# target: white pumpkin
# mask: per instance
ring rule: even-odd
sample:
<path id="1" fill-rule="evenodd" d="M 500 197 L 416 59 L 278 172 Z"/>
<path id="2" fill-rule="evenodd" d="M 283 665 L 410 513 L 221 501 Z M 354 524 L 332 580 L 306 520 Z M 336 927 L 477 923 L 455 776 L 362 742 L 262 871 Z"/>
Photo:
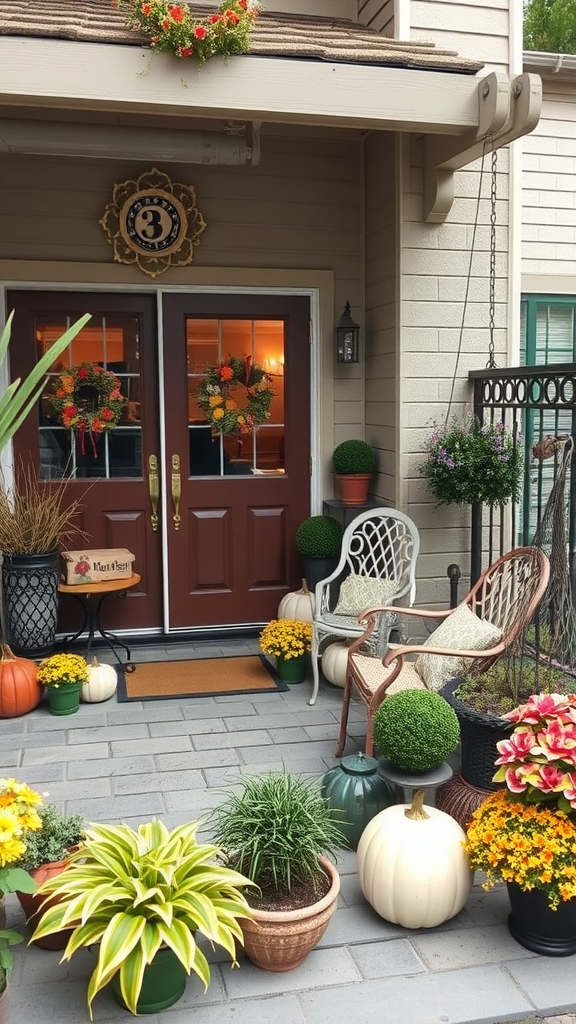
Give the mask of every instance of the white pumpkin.
<path id="1" fill-rule="evenodd" d="M 469 895 L 473 877 L 463 845 L 465 834 L 460 826 L 451 816 L 433 807 L 422 808 L 423 794 L 421 789 L 415 794 L 411 805 L 405 804 L 394 805 L 377 814 L 368 824 L 361 836 L 357 851 L 359 879 L 363 894 L 375 911 L 384 919 L 407 928 L 434 927 L 453 917 L 462 909 Z"/>
<path id="2" fill-rule="evenodd" d="M 287 619 L 312 623 L 314 614 L 314 596 L 308 589 L 305 578 L 302 581 L 302 588 L 298 591 L 290 592 L 283 597 L 278 608 L 278 619 Z"/>
<path id="3" fill-rule="evenodd" d="M 89 680 L 83 683 L 81 689 L 81 699 L 86 702 L 101 702 L 107 700 L 116 692 L 117 686 L 117 675 L 116 670 L 113 666 L 99 663 L 95 656 L 88 670 Z"/>
<path id="4" fill-rule="evenodd" d="M 326 679 L 335 686 L 343 688 L 345 686 L 348 655 L 348 644 L 342 641 L 331 643 L 327 646 L 322 654 L 322 670 Z"/>

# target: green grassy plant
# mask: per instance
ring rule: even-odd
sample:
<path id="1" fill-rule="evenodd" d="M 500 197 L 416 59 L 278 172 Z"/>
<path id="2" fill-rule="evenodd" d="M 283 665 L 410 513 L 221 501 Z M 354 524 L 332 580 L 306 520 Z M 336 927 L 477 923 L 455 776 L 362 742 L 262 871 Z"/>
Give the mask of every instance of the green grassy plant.
<path id="1" fill-rule="evenodd" d="M 240 792 L 231 791 L 224 803 L 215 809 L 212 817 L 215 823 L 215 841 L 223 847 L 234 866 L 249 878 L 267 895 L 280 891 L 290 891 L 297 883 L 314 882 L 322 875 L 318 860 L 321 855 L 334 855 L 334 849 L 347 846 L 346 840 L 334 819 L 328 803 L 321 794 L 318 784 L 285 771 L 242 777 Z"/>

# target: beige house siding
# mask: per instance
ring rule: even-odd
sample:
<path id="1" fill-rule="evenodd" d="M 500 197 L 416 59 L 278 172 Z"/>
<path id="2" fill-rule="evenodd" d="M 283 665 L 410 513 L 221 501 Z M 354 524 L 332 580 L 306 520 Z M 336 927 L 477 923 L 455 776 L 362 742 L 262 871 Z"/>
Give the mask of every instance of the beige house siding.
<path id="1" fill-rule="evenodd" d="M 468 370 L 484 367 L 488 356 L 489 243 L 490 181 L 487 167 L 484 176 L 475 237 L 460 357 L 457 362 L 480 181 L 480 168 L 477 163 L 466 172 L 455 175 L 455 203 L 446 224 L 422 224 L 422 142 L 406 142 L 403 148 L 403 176 L 400 251 L 401 280 L 399 378 L 399 436 L 401 440 L 399 504 L 416 520 L 422 534 L 422 552 L 419 564 L 419 600 L 427 604 L 446 604 L 448 593 L 446 566 L 453 561 L 460 564 L 463 575 L 461 593 L 465 594 L 468 584 L 470 511 L 451 506 L 437 509 L 416 467 L 423 457 L 422 448 L 435 423 L 443 424 L 445 417 L 470 412 L 472 392 L 467 379 Z M 495 332 L 496 360 L 501 366 L 507 362 L 507 276 L 508 268 L 507 195 L 507 151 L 498 155 L 498 224 L 496 232 L 496 289 Z M 455 373 L 453 400 L 449 407 Z"/>
<path id="2" fill-rule="evenodd" d="M 333 370 L 333 325 L 349 300 L 360 323 L 364 323 L 362 261 L 360 163 L 361 143 L 349 135 L 316 132 L 300 138 L 268 135 L 263 137 L 261 163 L 255 167 L 160 165 L 173 179 L 195 186 L 198 207 L 207 224 L 190 269 L 169 271 L 153 281 L 133 267 L 120 268 L 112 262 L 112 251 L 98 222 L 111 198 L 114 183 L 139 176 L 148 164 L 18 156 L 0 156 L 0 260 L 10 261 L 10 280 L 60 279 L 54 271 L 66 262 L 98 268 L 130 287 L 165 287 L 205 281 L 205 271 L 226 268 L 231 283 L 252 268 L 285 270 L 287 282 L 292 272 L 302 284 L 319 271 L 332 273 L 334 281 L 333 306 L 323 312 L 320 326 L 323 338 L 330 338 L 329 363 L 323 365 L 322 391 L 332 395 L 332 381 L 328 388 L 325 374 L 337 374 L 334 402 L 322 409 L 323 441 L 322 487 L 329 495 L 333 477 L 327 468 L 333 436 L 338 440 L 364 435 L 363 364 L 351 368 L 352 375 Z M 32 278 L 28 260 L 48 271 Z M 61 278 L 63 289 L 70 280 L 65 273 Z"/>
<path id="3" fill-rule="evenodd" d="M 397 364 L 396 348 L 397 342 L 397 245 L 396 241 L 397 223 L 396 136 L 375 132 L 367 139 L 365 151 L 366 174 L 365 181 L 365 267 L 366 325 L 365 331 L 366 413 L 366 440 L 375 448 L 378 458 L 378 474 L 374 482 L 374 493 L 394 506 L 397 502 L 396 460 L 397 432 L 396 384 Z"/>
<path id="4" fill-rule="evenodd" d="M 430 40 L 440 47 L 483 61 L 486 65 L 486 71 L 499 67 L 507 68 L 509 61 L 509 8 L 515 0 L 427 0 L 410 0 L 411 39 L 416 40 Z"/>
<path id="5" fill-rule="evenodd" d="M 576 81 L 557 78 L 544 79 L 544 100 L 541 120 L 533 133 L 523 140 L 522 211 L 522 274 L 534 276 L 533 290 L 547 291 L 546 285 L 539 287 L 538 278 L 547 275 L 571 279 L 573 291 L 576 291 Z"/>
<path id="6" fill-rule="evenodd" d="M 422 448 L 435 423 L 442 424 L 447 416 L 464 414 L 471 410 L 472 391 L 467 379 L 468 371 L 486 365 L 488 348 L 488 313 L 490 160 L 486 160 L 477 228 L 474 232 L 481 167 L 480 160 L 454 175 L 455 202 L 445 223 L 435 225 L 422 222 L 423 168 L 423 139 L 413 136 L 402 144 L 402 180 L 399 248 L 400 271 L 398 411 L 399 461 L 398 502 L 419 525 L 422 544 L 418 570 L 418 602 L 431 606 L 446 606 L 450 594 L 446 566 L 457 561 L 462 571 L 460 595 L 468 590 L 470 509 L 451 506 L 437 508 L 416 468 L 423 458 Z M 438 46 L 476 57 L 487 63 L 483 75 L 493 69 L 509 70 L 509 0 L 410 0 L 410 38 L 432 41 Z M 508 151 L 498 151 L 497 217 L 496 358 L 501 365 L 507 363 L 508 219 Z M 462 323 L 472 245 L 474 249 L 464 325 Z M 462 330 L 461 354 L 456 358 Z"/>

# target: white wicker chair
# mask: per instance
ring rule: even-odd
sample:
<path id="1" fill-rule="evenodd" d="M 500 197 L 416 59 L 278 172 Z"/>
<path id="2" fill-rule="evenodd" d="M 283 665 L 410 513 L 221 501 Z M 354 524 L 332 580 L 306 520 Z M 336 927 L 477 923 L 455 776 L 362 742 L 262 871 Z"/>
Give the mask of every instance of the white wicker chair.
<path id="1" fill-rule="evenodd" d="M 362 616 L 335 614 L 341 583 L 351 574 L 396 581 L 397 588 L 392 599 L 393 604 L 406 598 L 411 606 L 415 598 L 415 572 L 420 543 L 417 528 L 410 518 L 396 509 L 382 508 L 360 513 L 344 531 L 339 563 L 333 574 L 318 583 L 315 590 L 315 611 L 312 643 L 313 693 L 309 702 L 312 706 L 317 698 L 319 686 L 319 659 L 326 641 L 335 638 L 357 639 L 365 632 L 365 621 Z M 374 629 L 371 634 L 368 649 L 374 654 L 383 652 L 393 621 L 391 615 L 383 614 L 376 617 Z"/>

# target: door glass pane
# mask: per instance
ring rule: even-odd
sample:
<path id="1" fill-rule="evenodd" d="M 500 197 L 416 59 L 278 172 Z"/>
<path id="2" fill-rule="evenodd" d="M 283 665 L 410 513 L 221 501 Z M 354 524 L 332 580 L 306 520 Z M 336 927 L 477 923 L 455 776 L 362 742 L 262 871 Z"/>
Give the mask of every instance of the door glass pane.
<path id="1" fill-rule="evenodd" d="M 226 476 L 233 475 L 254 476 L 268 474 L 284 474 L 284 321 L 240 319 L 211 320 L 189 319 L 186 326 L 187 347 L 190 462 L 190 476 Z M 244 361 L 248 358 L 267 373 L 274 394 L 265 423 L 237 434 L 223 434 L 212 429 L 197 402 L 198 388 L 208 368 L 231 357 Z M 224 399 L 236 403 L 239 415 L 247 407 L 250 397 L 245 386 L 222 383 L 219 394 Z"/>
<path id="2" fill-rule="evenodd" d="M 94 477 L 108 479 L 123 477 L 142 478 L 142 444 L 139 321 L 136 317 L 113 315 L 93 318 L 73 340 L 68 348 L 51 367 L 48 382 L 40 403 L 39 420 L 40 442 L 40 475 L 42 479 L 54 479 L 69 476 L 76 478 Z M 95 364 L 113 373 L 118 379 L 121 393 L 126 400 L 119 422 L 113 429 L 97 432 L 70 430 L 63 425 L 61 416 L 46 397 L 55 390 L 58 377 L 70 367 L 77 367 L 83 363 Z M 38 359 L 44 354 L 53 342 L 73 323 L 75 318 L 52 315 L 35 319 L 35 331 Z M 88 386 L 74 390 L 73 400 L 88 413 L 105 407 L 105 402 L 97 388 Z"/>

